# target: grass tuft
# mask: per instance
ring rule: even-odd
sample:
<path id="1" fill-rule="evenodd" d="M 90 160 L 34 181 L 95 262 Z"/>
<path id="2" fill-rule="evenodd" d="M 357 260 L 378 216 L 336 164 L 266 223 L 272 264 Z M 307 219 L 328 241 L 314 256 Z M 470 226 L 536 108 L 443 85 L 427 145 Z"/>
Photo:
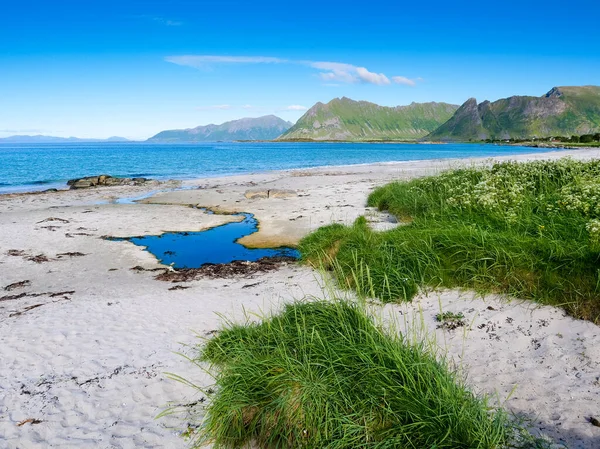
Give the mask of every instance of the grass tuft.
<path id="1" fill-rule="evenodd" d="M 203 423 L 195 435 L 194 448 L 210 442 L 216 448 L 238 448 L 253 444 L 263 448 L 477 448 L 481 449 L 505 447 L 512 434 L 505 412 L 490 409 L 485 399 L 474 396 L 455 374 L 439 361 L 421 344 L 408 342 L 395 332 L 386 332 L 369 317 L 359 305 L 342 301 L 316 301 L 287 305 L 280 314 L 259 323 L 230 325 L 201 348 L 197 361 L 209 362 L 216 377 L 216 393 L 210 400 Z"/>
<path id="2" fill-rule="evenodd" d="M 375 190 L 368 199 L 368 204 L 390 212 L 408 224 L 379 234 L 370 230 L 361 217 L 351 226 L 331 225 L 319 229 L 302 240 L 299 247 L 304 261 L 331 269 L 341 284 L 362 294 L 372 294 L 386 302 L 410 300 L 420 288 L 468 288 L 483 292 L 497 292 L 562 307 L 571 315 L 598 323 L 600 319 L 600 161 L 581 162 L 567 159 L 524 163 L 509 162 L 497 163 L 488 168 L 469 168 L 448 171 L 436 176 L 389 184 Z M 368 276 L 370 284 L 364 282 Z"/>

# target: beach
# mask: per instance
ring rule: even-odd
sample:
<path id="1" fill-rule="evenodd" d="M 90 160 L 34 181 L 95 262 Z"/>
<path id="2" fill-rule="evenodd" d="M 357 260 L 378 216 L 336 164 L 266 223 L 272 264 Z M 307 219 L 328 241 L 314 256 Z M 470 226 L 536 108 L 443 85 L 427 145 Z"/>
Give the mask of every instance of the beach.
<path id="1" fill-rule="evenodd" d="M 126 241 L 111 241 L 102 237 L 129 237 L 204 230 L 239 219 L 232 212 L 250 212 L 259 220 L 259 231 L 240 241 L 251 248 L 293 245 L 310 232 L 330 223 L 349 224 L 364 214 L 375 229 L 384 230 L 396 225 L 392 217 L 364 206 L 370 190 L 391 181 L 435 174 L 445 169 L 500 160 L 542 160 L 568 156 L 578 159 L 599 158 L 600 150 L 586 149 L 478 159 L 448 159 L 324 167 L 210 178 L 135 187 L 124 186 L 30 194 L 0 195 L 0 438 L 3 447 L 14 448 L 164 448 L 184 448 L 188 445 L 181 435 L 189 423 L 186 416 L 155 417 L 168 406 L 206 400 L 197 391 L 168 377 L 170 372 L 210 389 L 211 377 L 179 354 L 214 334 L 224 320 L 243 321 L 247 315 L 253 320 L 280 308 L 284 303 L 305 298 L 348 293 L 334 291 L 329 277 L 302 264 L 283 262 L 276 270 L 241 273 L 224 278 L 202 277 L 184 283 L 156 279 L 157 274 L 170 271 L 142 248 Z M 600 328 L 591 323 L 570 318 L 560 309 L 492 295 L 483 298 L 467 291 L 440 291 L 419 295 L 411 304 L 370 305 L 373 314 L 395 322 L 400 331 L 415 334 L 423 326 L 474 391 L 487 394 L 530 423 L 530 428 L 569 448 L 600 448 L 600 429 L 589 422 L 590 417 L 600 418 Z M 439 328 L 434 316 L 442 310 L 464 314 L 467 326 L 452 330 Z M 138 197 L 159 191 L 135 204 L 117 204 L 119 198 Z"/>

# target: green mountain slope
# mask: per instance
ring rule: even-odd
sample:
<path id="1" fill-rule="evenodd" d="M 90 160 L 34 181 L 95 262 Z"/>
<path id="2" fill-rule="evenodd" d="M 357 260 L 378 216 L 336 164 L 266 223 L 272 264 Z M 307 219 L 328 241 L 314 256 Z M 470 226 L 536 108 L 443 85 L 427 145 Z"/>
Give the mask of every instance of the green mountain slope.
<path id="1" fill-rule="evenodd" d="M 542 97 L 522 96 L 515 96 L 493 102 L 485 101 L 479 105 L 473 97 L 463 104 L 456 112 L 452 118 L 426 137 L 427 140 L 458 141 L 493 139 L 522 139 L 589 134 L 600 131 L 600 86 L 571 86 L 569 87 L 555 87 Z"/>
<path id="2" fill-rule="evenodd" d="M 285 121 L 280 118 L 272 115 L 255 118 L 247 118 L 226 122 L 220 125 L 211 124 L 206 126 L 199 126 L 195 128 L 163 131 L 148 139 L 149 142 L 206 142 L 223 141 L 246 140 L 271 140 L 277 137 L 292 126 L 292 123 Z"/>
<path id="3" fill-rule="evenodd" d="M 416 140 L 426 135 L 450 118 L 458 106 L 444 103 L 413 103 L 407 106 L 387 107 L 364 101 L 355 101 L 344 97 L 335 99 L 326 104 L 318 102 L 302 116 L 295 125 L 276 140 L 294 140 L 298 139 L 317 140 L 348 140 L 352 141 L 371 140 Z"/>

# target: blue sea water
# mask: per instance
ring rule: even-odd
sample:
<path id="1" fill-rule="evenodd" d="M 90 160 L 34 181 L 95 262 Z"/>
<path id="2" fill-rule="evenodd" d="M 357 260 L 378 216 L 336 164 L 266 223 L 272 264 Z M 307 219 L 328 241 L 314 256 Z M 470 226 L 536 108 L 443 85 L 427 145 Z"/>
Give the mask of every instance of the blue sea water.
<path id="1" fill-rule="evenodd" d="M 243 213 L 244 219 L 239 222 L 232 222 L 203 231 L 195 232 L 172 232 L 155 235 L 125 238 L 111 238 L 110 240 L 120 241 L 126 240 L 143 247 L 155 256 L 159 262 L 165 265 L 172 265 L 175 269 L 188 268 L 198 268 L 208 263 L 217 264 L 223 264 L 235 261 L 255 261 L 262 258 L 285 257 L 299 258 L 299 252 L 295 249 L 286 247 L 274 248 L 248 248 L 237 242 L 243 237 L 258 231 L 258 222 L 252 214 Z"/>
<path id="2" fill-rule="evenodd" d="M 279 170 L 322 166 L 448 158 L 482 157 L 502 155 L 540 152 L 545 150 L 526 147 L 487 145 L 483 144 L 383 144 L 361 143 L 227 143 L 170 144 L 131 143 L 72 143 L 50 144 L 0 144 L 0 193 L 42 190 L 50 188 L 64 188 L 66 181 L 70 179 L 101 174 L 123 177 L 145 177 L 159 179 L 187 179 Z"/>

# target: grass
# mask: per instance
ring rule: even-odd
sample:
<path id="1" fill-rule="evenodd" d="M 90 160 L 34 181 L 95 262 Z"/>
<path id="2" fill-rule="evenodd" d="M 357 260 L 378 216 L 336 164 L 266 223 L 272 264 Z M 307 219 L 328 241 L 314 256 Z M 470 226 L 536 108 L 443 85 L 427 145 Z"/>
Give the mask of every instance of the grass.
<path id="1" fill-rule="evenodd" d="M 449 311 L 438 313 L 435 317 L 436 321 L 440 323 L 438 327 L 451 330 L 461 327 L 465 326 L 465 317 L 463 313 L 454 313 Z"/>
<path id="2" fill-rule="evenodd" d="M 489 408 L 485 398 L 478 398 L 466 388 L 458 376 L 435 358 L 428 348 L 421 343 L 408 342 L 396 332 L 386 332 L 356 304 L 343 301 L 315 301 L 287 305 L 281 313 L 258 323 L 231 324 L 198 349 L 196 362 L 209 362 L 215 375 L 216 391 L 208 404 L 203 422 L 194 435 L 193 448 L 212 443 L 214 448 L 241 448 L 253 443 L 262 448 L 455 448 L 506 448 L 515 434 L 504 411 Z"/>
<path id="3" fill-rule="evenodd" d="M 355 101 L 345 98 L 337 98 L 324 105 L 318 106 L 312 110 L 310 115 L 300 118 L 296 124 L 282 135 L 277 140 L 294 140 L 328 138 L 335 140 L 361 141 L 376 140 L 386 140 L 390 141 L 403 140 L 415 141 L 433 131 L 450 118 L 456 110 L 457 106 L 444 103 L 435 103 L 413 104 L 402 107 L 386 107 L 363 101 Z M 313 128 L 314 122 L 319 122 L 321 126 L 317 128 Z"/>
<path id="4" fill-rule="evenodd" d="M 342 285 L 387 302 L 408 301 L 422 288 L 468 288 L 483 292 L 497 292 L 562 307 L 573 316 L 598 323 L 600 319 L 600 161 L 580 162 L 568 159 L 527 163 L 505 162 L 486 168 L 468 168 L 449 171 L 437 176 L 390 184 L 375 190 L 368 199 L 368 204 L 391 212 L 407 225 L 381 233 L 371 231 L 362 216 L 352 226 L 332 225 L 321 228 L 301 241 L 299 247 L 304 261 L 331 269 Z"/>

